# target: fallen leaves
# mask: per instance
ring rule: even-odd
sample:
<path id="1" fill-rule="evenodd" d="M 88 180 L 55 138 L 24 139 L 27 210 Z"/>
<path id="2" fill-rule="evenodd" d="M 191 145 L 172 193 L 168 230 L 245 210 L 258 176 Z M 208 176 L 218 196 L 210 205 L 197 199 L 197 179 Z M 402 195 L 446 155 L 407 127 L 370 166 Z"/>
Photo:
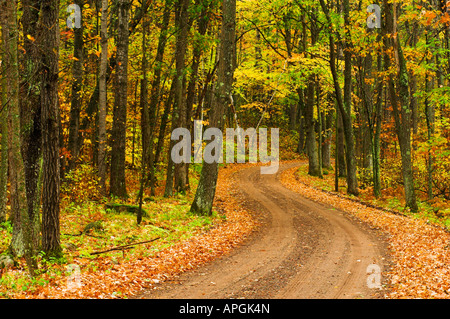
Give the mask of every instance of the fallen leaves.
<path id="1" fill-rule="evenodd" d="M 392 254 L 392 260 L 393 264 L 390 270 L 386 275 L 390 280 L 391 288 L 386 298 L 450 298 L 450 234 L 444 230 L 428 223 L 424 220 L 397 215 L 391 213 L 368 207 L 362 204 L 315 189 L 300 181 L 295 178 L 295 173 L 298 167 L 294 167 L 283 172 L 280 178 L 283 185 L 307 198 L 333 206 L 354 216 L 374 227 L 388 234 L 389 247 Z"/>
<path id="2" fill-rule="evenodd" d="M 14 294 L 13 298 L 50 298 L 54 299 L 77 298 L 85 298 L 107 299 L 131 297 L 136 295 L 144 289 L 150 289 L 156 284 L 179 275 L 184 272 L 199 266 L 226 253 L 238 245 L 252 232 L 256 225 L 249 212 L 242 208 L 233 193 L 234 186 L 233 174 L 244 167 L 242 164 L 225 168 L 220 170 L 214 209 L 219 211 L 227 217 L 214 225 L 210 229 L 188 239 L 167 247 L 148 256 L 128 256 L 124 251 L 124 257 L 119 251 L 116 258 L 109 256 L 97 256 L 94 260 L 90 258 L 78 258 L 74 261 L 80 271 L 76 279 L 80 284 L 78 289 L 69 284 L 74 279 L 72 274 L 66 272 L 66 265 L 52 265 L 51 272 L 44 276 L 49 283 L 32 291 Z M 151 245 L 143 245 L 150 249 Z"/>

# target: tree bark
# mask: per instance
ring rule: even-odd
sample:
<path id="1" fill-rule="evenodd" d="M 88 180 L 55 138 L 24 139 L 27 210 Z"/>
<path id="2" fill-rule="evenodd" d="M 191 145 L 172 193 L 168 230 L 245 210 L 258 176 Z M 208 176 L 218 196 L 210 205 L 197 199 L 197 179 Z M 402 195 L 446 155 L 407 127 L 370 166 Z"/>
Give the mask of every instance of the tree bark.
<path id="1" fill-rule="evenodd" d="M 186 116 L 187 120 L 186 123 L 187 127 L 191 133 L 191 136 L 193 136 L 193 107 L 196 94 L 198 86 L 199 78 L 198 74 L 202 55 L 204 50 L 202 40 L 207 31 L 210 19 L 210 15 L 208 13 L 210 9 L 211 2 L 202 0 L 195 4 L 200 5 L 202 9 L 200 16 L 197 21 L 197 30 L 200 40 L 193 43 L 193 55 L 191 67 L 191 73 L 187 89 L 186 100 Z M 185 167 L 186 177 L 186 185 L 187 189 L 190 189 L 189 178 L 189 163 L 186 163 Z"/>
<path id="2" fill-rule="evenodd" d="M 344 131 L 347 149 L 346 148 L 347 172 L 347 191 L 349 194 L 358 195 L 358 186 L 356 173 L 357 169 L 356 169 L 355 146 L 351 114 L 352 90 L 352 55 L 350 41 L 351 41 L 348 28 L 350 28 L 349 5 L 349 0 L 343 0 L 344 16 L 344 21 L 346 30 L 345 35 L 344 60 L 345 64 L 344 69 L 344 89 L 343 106 L 340 110 L 345 114 L 343 117 Z"/>
<path id="3" fill-rule="evenodd" d="M 333 29 L 329 10 L 324 0 L 320 0 L 320 2 L 322 9 L 325 14 L 329 26 L 330 52 L 330 66 L 333 77 L 333 80 L 337 102 L 342 119 L 346 145 L 347 184 L 347 191 L 349 194 L 358 195 L 358 186 L 356 174 L 356 164 L 355 153 L 354 138 L 351 114 L 351 96 L 352 66 L 350 46 L 350 38 L 347 30 L 345 33 L 345 42 L 343 42 L 339 34 Z M 338 37 L 340 43 L 343 43 L 344 47 L 344 90 L 343 95 L 340 85 L 336 65 L 336 54 L 335 49 L 334 36 Z M 349 15 L 349 0 L 343 0 L 343 4 L 345 25 L 348 27 L 350 26 Z"/>
<path id="4" fill-rule="evenodd" d="M 69 125 L 68 149 L 70 153 L 69 169 L 74 169 L 77 160 L 80 147 L 79 139 L 80 119 L 80 115 L 82 104 L 82 98 L 81 94 L 83 78 L 83 52 L 84 48 L 83 33 L 83 24 L 81 21 L 81 28 L 74 28 L 74 50 L 73 55 L 74 59 L 72 67 L 72 92 Z M 75 0 L 74 3 L 80 7 L 81 11 L 81 16 L 82 18 L 83 0 Z"/>
<path id="5" fill-rule="evenodd" d="M 413 212 L 417 212 L 418 208 L 416 200 L 412 162 L 411 134 L 412 124 L 412 112 L 410 102 L 408 73 L 400 42 L 398 38 L 399 36 L 396 29 L 396 22 L 394 5 L 385 0 L 384 3 L 386 15 L 385 18 L 387 36 L 385 38 L 385 50 L 391 48 L 395 56 L 394 58 L 387 53 L 385 55 L 385 69 L 390 75 L 388 79 L 388 89 L 393 110 L 395 124 L 395 128 L 400 147 L 402 166 L 402 174 L 405 192 L 406 205 Z M 392 67 L 396 67 L 395 82 L 391 70 Z M 395 63 L 392 63 L 393 59 Z"/>
<path id="6" fill-rule="evenodd" d="M 128 56 L 129 34 L 129 10 L 131 5 L 131 1 L 125 0 L 118 0 L 118 27 L 116 44 L 117 46 L 117 61 L 115 85 L 115 100 L 113 114 L 112 143 L 112 151 L 110 177 L 110 194 L 122 198 L 127 198 L 125 171 L 126 137 L 127 111 L 127 100 L 128 96 L 127 92 L 128 84 Z"/>
<path id="7" fill-rule="evenodd" d="M 175 93 L 174 106 L 174 115 L 175 123 L 177 123 L 177 128 L 187 128 L 186 102 L 184 85 L 186 77 L 185 63 L 185 59 L 187 47 L 187 39 L 190 26 L 189 23 L 189 16 L 188 9 L 190 4 L 190 0 L 178 0 L 176 12 L 177 16 L 176 20 L 178 28 L 175 57 L 176 61 Z M 181 163 L 179 164 L 175 164 L 174 176 L 175 180 L 175 188 L 177 192 L 185 192 L 187 183 L 186 163 Z"/>
<path id="8" fill-rule="evenodd" d="M 36 248 L 39 244 L 40 220 L 41 196 L 42 156 L 42 136 L 41 113 L 41 94 L 40 90 L 41 82 L 40 72 L 41 64 L 38 42 L 32 40 L 38 38 L 38 32 L 39 14 L 41 6 L 41 0 L 22 0 L 23 13 L 21 18 L 23 41 L 23 47 L 26 53 L 19 56 L 20 61 L 19 65 L 20 69 L 20 98 L 19 102 L 20 110 L 20 126 L 27 129 L 21 131 L 21 146 L 24 163 L 26 186 L 28 209 L 30 220 L 33 220 L 35 237 L 33 241 Z"/>
<path id="9" fill-rule="evenodd" d="M 59 69 L 58 65 L 59 57 L 59 0 L 42 0 L 40 19 L 41 22 L 39 38 L 37 40 L 42 53 L 41 56 L 41 101 L 43 168 L 42 213 L 42 250 L 49 256 L 61 255 L 59 218 L 60 212 L 60 168 L 59 145 L 59 122 L 60 120 L 58 102 L 58 79 Z"/>
<path id="10" fill-rule="evenodd" d="M 0 126 L 1 124 L 1 139 L 0 146 L 1 144 L 0 175 L 0 223 L 7 221 L 7 216 L 6 205 L 8 200 L 7 195 L 8 171 L 8 134 L 7 117 L 2 115 Z M 1 102 L 5 109 L 4 115 L 6 112 L 6 106 L 8 98 L 6 93 L 7 89 L 7 81 L 6 76 L 3 76 L 1 80 Z"/>
<path id="11" fill-rule="evenodd" d="M 167 41 L 170 18 L 172 11 L 171 4 L 168 0 L 165 5 L 160 33 L 155 61 L 152 86 L 149 106 L 146 114 L 143 114 L 144 119 L 148 122 L 147 127 L 143 128 L 143 154 L 146 154 L 143 157 L 147 164 L 149 170 L 148 177 L 150 184 L 152 194 L 154 194 L 155 182 L 155 164 L 159 159 L 156 158 L 156 153 L 153 149 L 154 141 L 154 136 L 156 124 L 156 116 L 160 99 L 161 81 L 162 68 L 164 55 Z"/>
<path id="12" fill-rule="evenodd" d="M 3 87 L 6 90 L 2 93 L 6 95 L 6 103 L 5 107 L 7 112 L 9 173 L 10 181 L 10 192 L 11 212 L 14 217 L 13 236 L 10 248 L 15 256 L 19 257 L 24 256 L 31 276 L 34 276 L 37 265 L 34 258 L 36 249 L 33 239 L 38 234 L 34 234 L 33 220 L 30 220 L 28 213 L 25 182 L 25 172 L 21 149 L 21 133 L 19 103 L 19 83 L 18 50 L 17 1 L 15 0 L 1 2 L 1 17 L 3 53 L 2 62 L 2 74 L 7 85 Z"/>
<path id="13" fill-rule="evenodd" d="M 298 127 L 299 139 L 297 148 L 297 152 L 300 154 L 304 154 L 305 152 L 305 121 L 304 112 L 305 108 L 304 95 L 304 90 L 299 88 L 297 92 L 299 98 L 298 107 L 298 115 L 299 129 Z"/>
<path id="14" fill-rule="evenodd" d="M 224 116 L 226 108 L 229 106 L 232 89 L 234 69 L 234 58 L 235 50 L 233 50 L 235 44 L 236 30 L 236 0 L 224 0 L 222 6 L 223 18 L 221 30 L 220 55 L 217 83 L 216 84 L 210 114 L 210 127 L 217 128 L 222 130 L 224 126 Z M 204 162 L 203 165 L 197 190 L 190 211 L 199 215 L 211 215 L 214 198 L 217 184 L 218 170 L 218 163 L 214 162 L 210 164 Z"/>
<path id="15" fill-rule="evenodd" d="M 324 139 L 322 145 L 322 167 L 328 169 L 332 169 L 331 160 L 331 146 L 332 132 L 333 116 L 333 112 L 329 111 L 327 113 L 323 112 L 322 113 L 323 133 L 323 137 Z"/>
<path id="16" fill-rule="evenodd" d="M 100 61 L 99 84 L 99 105 L 98 128 L 98 172 L 101 191 L 103 195 L 107 195 L 106 184 L 106 176 L 107 172 L 106 165 L 106 161 L 107 153 L 106 155 L 107 139 L 106 126 L 107 104 L 107 77 L 108 55 L 108 36 L 107 32 L 108 12 L 108 0 L 102 0 L 101 30 L 101 52 Z"/>
<path id="17" fill-rule="evenodd" d="M 308 84 L 306 94 L 305 120 L 306 136 L 306 147 L 308 158 L 309 167 L 308 170 L 308 174 L 312 176 L 319 176 L 320 172 L 318 152 L 316 137 L 314 114 L 316 79 L 316 75 L 312 74 L 308 80 Z"/>

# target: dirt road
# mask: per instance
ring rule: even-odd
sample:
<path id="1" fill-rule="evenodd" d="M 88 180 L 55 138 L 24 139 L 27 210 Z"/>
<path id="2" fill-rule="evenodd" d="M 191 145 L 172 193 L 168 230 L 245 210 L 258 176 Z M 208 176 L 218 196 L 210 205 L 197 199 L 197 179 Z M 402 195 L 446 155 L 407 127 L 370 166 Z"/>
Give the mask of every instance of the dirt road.
<path id="1" fill-rule="evenodd" d="M 353 219 L 344 213 L 301 197 L 297 194 L 283 187 L 278 179 L 280 173 L 284 170 L 300 164 L 287 164 L 281 166 L 278 175 L 261 175 L 258 167 L 242 170 L 238 177 L 240 189 L 245 194 L 245 206 L 257 213 L 255 217 L 261 220 L 263 225 L 260 230 L 242 245 L 229 254 L 193 271 L 184 274 L 172 281 L 159 284 L 156 288 L 142 293 L 139 298 L 180 298 L 184 299 L 219 298 L 290 298 L 376 298 L 381 295 L 379 289 L 367 288 L 367 267 L 373 263 L 385 269 L 385 244 L 375 232 L 365 225 Z"/>

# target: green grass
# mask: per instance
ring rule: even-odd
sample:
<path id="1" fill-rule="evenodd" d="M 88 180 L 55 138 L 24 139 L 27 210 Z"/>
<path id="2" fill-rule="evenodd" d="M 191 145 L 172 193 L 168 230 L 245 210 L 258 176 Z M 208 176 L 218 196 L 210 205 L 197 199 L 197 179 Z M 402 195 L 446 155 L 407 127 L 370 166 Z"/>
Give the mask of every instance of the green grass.
<path id="1" fill-rule="evenodd" d="M 144 217 L 140 225 L 137 225 L 136 215 L 128 212 L 117 212 L 105 208 L 106 199 L 98 200 L 87 200 L 80 202 L 73 201 L 71 197 L 63 198 L 61 205 L 60 223 L 61 233 L 61 245 L 63 249 L 63 258 L 45 260 L 41 253 L 36 257 L 39 265 L 39 272 L 46 276 L 39 276 L 33 279 L 29 278 L 23 258 L 18 259 L 18 266 L 5 272 L 0 280 L 0 298 L 12 298 L 16 293 L 33 291 L 41 286 L 47 285 L 55 278 L 60 278 L 67 275 L 65 270 L 68 265 L 74 263 L 78 257 L 90 260 L 89 267 L 93 272 L 99 266 L 98 262 L 108 259 L 115 260 L 121 259 L 130 260 L 137 258 L 153 256 L 159 251 L 206 231 L 223 221 L 223 217 L 216 213 L 211 216 L 198 216 L 189 212 L 190 206 L 194 196 L 198 181 L 198 175 L 201 169 L 201 165 L 191 165 L 190 183 L 192 191 L 185 194 L 175 194 L 170 199 L 162 196 L 145 197 L 149 200 L 143 202 L 143 207 L 149 215 Z M 6 252 L 10 243 L 12 235 L 12 227 L 10 222 L 0 223 L 0 254 Z M 149 244 L 137 245 L 125 252 L 115 251 L 95 255 L 91 253 L 109 249 L 114 247 L 151 240 L 157 237 L 161 238 Z M 86 225 L 93 222 L 99 222 L 103 229 L 91 229 L 88 233 L 79 235 Z M 130 198 L 136 198 L 137 191 L 130 192 Z M 116 199 L 112 202 L 120 202 Z M 129 201 L 122 204 L 130 204 Z"/>

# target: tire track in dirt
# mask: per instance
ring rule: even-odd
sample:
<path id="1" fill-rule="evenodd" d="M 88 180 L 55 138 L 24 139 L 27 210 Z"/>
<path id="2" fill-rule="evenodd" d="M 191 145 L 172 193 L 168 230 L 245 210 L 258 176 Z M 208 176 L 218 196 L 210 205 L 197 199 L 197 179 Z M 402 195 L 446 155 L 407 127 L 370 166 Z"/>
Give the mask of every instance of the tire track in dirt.
<path id="1" fill-rule="evenodd" d="M 255 217 L 261 220 L 262 228 L 241 246 L 225 256 L 195 270 L 183 274 L 172 281 L 159 284 L 154 289 L 146 291 L 137 298 L 162 298 L 167 299 L 178 298 L 189 299 L 212 298 L 272 298 L 277 299 L 316 298 L 375 298 L 380 296 L 379 290 L 368 289 L 366 268 L 374 262 L 383 269 L 385 244 L 373 230 L 342 212 L 304 198 L 282 186 L 278 179 L 281 172 L 298 165 L 298 163 L 282 164 L 277 175 L 260 175 L 259 167 L 254 167 L 240 171 L 236 177 L 244 198 L 243 205 L 255 213 Z"/>

